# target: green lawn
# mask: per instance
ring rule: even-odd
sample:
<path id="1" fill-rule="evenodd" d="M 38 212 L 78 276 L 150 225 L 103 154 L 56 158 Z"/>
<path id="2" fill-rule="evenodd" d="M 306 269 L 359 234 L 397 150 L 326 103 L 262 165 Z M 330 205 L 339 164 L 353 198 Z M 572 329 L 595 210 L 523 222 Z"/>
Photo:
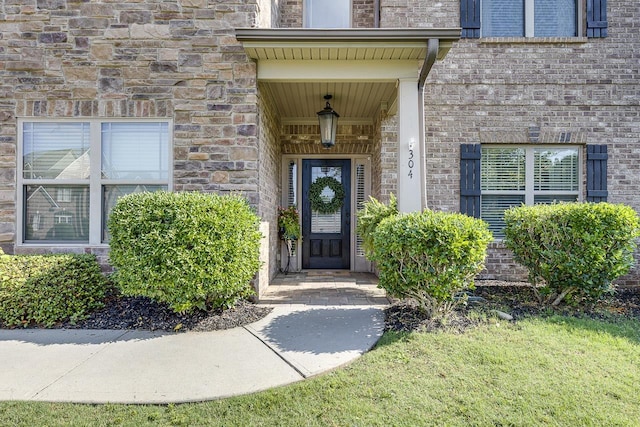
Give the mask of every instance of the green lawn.
<path id="1" fill-rule="evenodd" d="M 640 426 L 640 320 L 602 321 L 561 317 L 520 321 L 516 324 L 496 323 L 476 328 L 463 334 L 439 333 L 385 334 L 377 347 L 350 366 L 310 380 L 252 395 L 205 403 L 162 406 L 91 405 L 0 402 L 0 426 L 140 426 L 144 425 L 191 426 L 211 425 L 238 426 L 335 426 L 418 426 L 422 425 L 497 426 L 563 425 L 570 426 Z"/>

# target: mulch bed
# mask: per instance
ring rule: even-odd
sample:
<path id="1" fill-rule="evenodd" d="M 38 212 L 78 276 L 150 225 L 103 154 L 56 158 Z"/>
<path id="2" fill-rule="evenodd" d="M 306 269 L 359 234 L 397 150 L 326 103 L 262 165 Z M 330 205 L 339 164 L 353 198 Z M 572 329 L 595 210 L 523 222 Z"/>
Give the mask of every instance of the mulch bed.
<path id="1" fill-rule="evenodd" d="M 113 291 L 106 297 L 104 307 L 91 313 L 86 319 L 75 322 L 68 321 L 56 324 L 50 329 L 105 329 L 158 331 L 175 332 L 198 331 L 208 331 L 228 329 L 249 324 L 261 319 L 271 312 L 272 308 L 260 306 L 244 300 L 239 301 L 234 307 L 224 310 L 203 311 L 199 310 L 188 314 L 181 314 L 173 312 L 168 305 L 156 302 L 146 297 L 128 297 L 122 296 Z M 29 325 L 29 327 L 36 328 L 40 325 Z M 0 321 L 0 328 L 6 327 Z"/>
<path id="2" fill-rule="evenodd" d="M 119 297 L 108 300 L 104 308 L 91 313 L 89 317 L 76 323 L 67 322 L 56 325 L 56 328 L 77 329 L 135 329 L 155 331 L 173 331 L 178 332 L 223 330 L 245 325 L 259 320 L 268 314 L 271 310 L 270 308 L 258 306 L 242 299 L 232 308 L 225 310 L 202 311 L 197 309 L 194 313 L 182 314 L 173 312 L 167 305 L 159 303 L 145 297 Z"/>
<path id="3" fill-rule="evenodd" d="M 468 295 L 482 298 L 482 302 L 460 305 L 444 320 L 433 320 L 419 310 L 416 304 L 410 301 L 400 301 L 396 302 L 386 309 L 385 330 L 406 332 L 415 331 L 431 332 L 441 330 L 457 332 L 463 332 L 484 322 L 482 313 L 495 318 L 497 310 L 512 317 L 514 322 L 529 316 L 546 316 L 554 314 L 602 319 L 609 319 L 616 317 L 640 319 L 640 287 L 630 288 L 619 288 L 613 296 L 607 296 L 597 303 L 584 307 L 562 306 L 552 309 L 540 305 L 533 289 L 527 283 L 519 283 L 492 281 L 477 281 L 475 290 Z M 470 316 L 473 309 L 474 315 Z"/>
<path id="4" fill-rule="evenodd" d="M 545 316 L 551 314 L 559 314 L 573 316 L 586 316 L 594 318 L 610 318 L 614 316 L 640 319 L 640 288 L 619 288 L 613 296 L 608 296 L 591 307 L 571 307 L 563 306 L 552 311 L 539 305 L 533 289 L 525 283 L 490 281 L 477 281 L 475 290 L 469 295 L 482 298 L 484 302 L 458 306 L 455 311 L 443 321 L 427 318 L 412 301 L 397 301 L 386 309 L 385 331 L 422 331 L 429 332 L 441 330 L 463 332 L 484 322 L 483 313 L 489 316 L 495 316 L 495 309 L 513 316 L 513 322 L 529 316 Z M 52 328 L 61 329 L 128 329 L 175 332 L 220 330 L 243 326 L 261 319 L 271 312 L 271 308 L 257 305 L 245 300 L 240 301 L 233 307 L 226 310 L 198 311 L 188 314 L 176 314 L 165 304 L 158 303 L 146 297 L 126 297 L 113 293 L 106 298 L 104 308 L 94 311 L 83 321 L 59 323 Z M 476 314 L 470 316 L 472 309 Z"/>

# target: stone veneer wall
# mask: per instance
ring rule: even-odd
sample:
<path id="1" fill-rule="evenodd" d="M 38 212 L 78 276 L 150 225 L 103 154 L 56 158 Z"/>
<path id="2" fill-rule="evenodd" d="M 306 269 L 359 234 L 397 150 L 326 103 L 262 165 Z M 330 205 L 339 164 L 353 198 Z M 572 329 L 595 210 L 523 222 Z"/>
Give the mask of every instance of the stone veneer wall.
<path id="1" fill-rule="evenodd" d="M 285 28 L 303 28 L 303 0 L 280 0 L 280 27 Z M 352 28 L 374 28 L 374 0 L 352 0 L 352 20 L 351 24 Z"/>
<path id="2" fill-rule="evenodd" d="M 640 36 L 637 25 L 640 16 L 640 3 L 621 0 L 608 0 L 608 37 L 603 39 L 572 38 L 560 39 L 509 39 L 505 38 L 465 39 L 455 44 L 443 62 L 436 62 L 425 88 L 425 112 L 427 151 L 427 199 L 429 208 L 445 211 L 459 211 L 459 146 L 463 143 L 557 143 L 570 134 L 570 144 L 607 144 L 609 149 L 608 172 L 609 202 L 627 204 L 640 212 Z M 502 245 L 495 243 L 491 249 L 484 278 L 523 279 L 523 270 L 518 268 Z M 640 270 L 637 268 L 620 283 L 639 284 Z"/>
<path id="3" fill-rule="evenodd" d="M 278 232 L 278 221 L 277 210 L 280 205 L 281 183 L 281 160 L 280 123 L 271 100 L 259 95 L 259 165 L 259 189 L 260 199 L 258 212 L 263 222 L 265 238 L 261 252 L 262 260 L 265 264 L 261 268 L 258 284 L 258 292 L 261 293 L 278 270 L 277 255 L 280 248 L 280 242 Z"/>
<path id="4" fill-rule="evenodd" d="M 4 2 L 0 15 L 0 50 L 2 54 L 0 84 L 0 244 L 11 253 L 16 234 L 16 118 L 21 117 L 71 118 L 167 118 L 173 120 L 174 189 L 210 192 L 242 192 L 255 207 L 259 201 L 256 69 L 234 36 L 234 28 L 255 26 L 257 19 L 257 7 L 254 1 L 229 0 L 223 3 L 212 0 L 152 1 L 139 2 L 113 1 L 74 2 L 61 0 L 39 1 Z M 104 254 L 102 248 L 88 249 Z"/>

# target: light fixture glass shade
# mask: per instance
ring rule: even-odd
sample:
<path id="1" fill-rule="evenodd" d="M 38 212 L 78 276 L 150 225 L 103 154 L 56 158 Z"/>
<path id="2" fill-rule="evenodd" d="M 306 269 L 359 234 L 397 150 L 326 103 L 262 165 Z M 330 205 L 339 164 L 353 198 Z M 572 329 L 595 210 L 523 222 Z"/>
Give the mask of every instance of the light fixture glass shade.
<path id="1" fill-rule="evenodd" d="M 330 148 L 335 145 L 335 142 L 337 130 L 337 126 L 339 114 L 331 108 L 329 101 L 327 101 L 325 108 L 317 113 L 319 122 L 320 130 L 321 142 L 324 148 Z"/>

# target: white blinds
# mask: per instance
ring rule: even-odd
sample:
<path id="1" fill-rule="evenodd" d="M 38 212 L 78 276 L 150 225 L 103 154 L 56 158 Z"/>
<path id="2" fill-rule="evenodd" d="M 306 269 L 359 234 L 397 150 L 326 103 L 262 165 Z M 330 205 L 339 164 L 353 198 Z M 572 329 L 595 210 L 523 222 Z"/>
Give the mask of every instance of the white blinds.
<path id="1" fill-rule="evenodd" d="M 290 206 L 296 206 L 297 204 L 296 196 L 297 192 L 297 162 L 291 161 L 288 167 L 288 176 L 287 178 L 288 182 L 287 205 Z"/>
<path id="2" fill-rule="evenodd" d="M 494 233 L 494 237 L 501 237 L 504 235 L 503 230 L 505 225 L 504 220 L 504 211 L 512 207 L 522 205 L 525 200 L 524 195 L 483 195 L 481 198 L 481 218 L 489 223 L 489 229 Z"/>
<path id="3" fill-rule="evenodd" d="M 23 178 L 28 179 L 89 179 L 89 172 L 90 127 L 88 123 L 81 122 L 73 123 L 32 122 L 24 122 L 23 127 Z"/>
<path id="4" fill-rule="evenodd" d="M 508 148 L 482 147 L 481 163 L 481 190 L 510 190 L 521 191 L 525 190 L 525 150 L 521 148 Z"/>
<path id="5" fill-rule="evenodd" d="M 552 149 L 536 148 L 534 152 L 535 175 L 534 176 L 534 189 L 542 191 L 578 191 L 578 152 L 577 148 L 560 149 Z"/>
<path id="6" fill-rule="evenodd" d="M 366 194 L 365 181 L 365 165 L 359 163 L 356 167 L 356 210 L 359 211 L 363 209 L 363 205 L 365 201 Z M 364 250 L 362 246 L 362 238 L 360 235 L 356 235 L 356 256 L 364 257 L 365 255 Z"/>
<path id="7" fill-rule="evenodd" d="M 304 0 L 305 22 L 305 28 L 349 28 L 351 25 L 350 19 L 351 13 L 351 0 Z"/>
<path id="8" fill-rule="evenodd" d="M 125 179 L 129 180 L 146 179 L 161 179 L 166 180 L 168 176 L 168 123 L 135 123 L 102 123 L 102 176 L 106 179 Z"/>
<path id="9" fill-rule="evenodd" d="M 535 0 L 534 5 L 534 37 L 571 37 L 576 36 L 576 20 L 576 0 Z"/>

